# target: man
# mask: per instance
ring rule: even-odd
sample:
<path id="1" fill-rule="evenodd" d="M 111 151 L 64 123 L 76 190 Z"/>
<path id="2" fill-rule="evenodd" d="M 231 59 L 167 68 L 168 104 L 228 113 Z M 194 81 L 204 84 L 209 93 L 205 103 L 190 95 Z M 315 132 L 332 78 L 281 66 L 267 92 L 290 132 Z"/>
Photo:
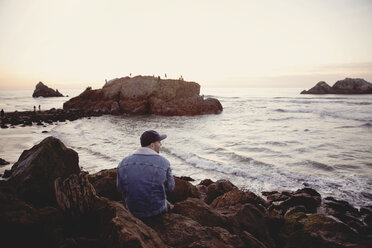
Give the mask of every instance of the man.
<path id="1" fill-rule="evenodd" d="M 159 155 L 161 145 L 161 141 L 168 137 L 165 135 L 160 135 L 154 130 L 144 131 L 140 138 L 141 147 L 136 150 L 134 154 L 123 159 L 119 164 L 117 170 L 117 185 L 119 190 L 123 193 L 127 208 L 132 214 L 138 218 L 143 219 L 161 214 L 168 211 L 169 206 L 166 197 L 166 191 L 171 191 L 175 188 L 175 183 L 170 166 L 169 160 Z"/>

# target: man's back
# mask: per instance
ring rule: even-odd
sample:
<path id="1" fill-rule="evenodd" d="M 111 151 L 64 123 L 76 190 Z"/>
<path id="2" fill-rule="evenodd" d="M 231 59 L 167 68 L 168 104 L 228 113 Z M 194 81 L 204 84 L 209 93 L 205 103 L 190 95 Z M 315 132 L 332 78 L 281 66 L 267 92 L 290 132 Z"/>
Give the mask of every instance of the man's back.
<path id="1" fill-rule="evenodd" d="M 123 193 L 129 211 L 136 217 L 143 218 L 149 217 L 160 214 L 167 211 L 166 191 L 170 191 L 174 189 L 174 180 L 170 166 L 169 161 L 149 148 L 141 147 L 132 155 L 123 159 L 121 163 L 118 166 L 118 187 Z"/>

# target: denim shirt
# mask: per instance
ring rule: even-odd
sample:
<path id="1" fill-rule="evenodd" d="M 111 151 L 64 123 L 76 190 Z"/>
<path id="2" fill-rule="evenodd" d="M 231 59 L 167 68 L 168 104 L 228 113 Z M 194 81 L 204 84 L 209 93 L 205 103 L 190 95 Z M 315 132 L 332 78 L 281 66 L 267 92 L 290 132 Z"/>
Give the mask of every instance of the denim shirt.
<path id="1" fill-rule="evenodd" d="M 170 166 L 169 160 L 161 156 L 153 150 L 145 147 L 140 147 L 134 154 L 123 159 L 119 164 L 117 170 L 117 188 L 123 193 L 127 208 L 133 215 L 139 218 L 145 218 L 160 214 L 167 211 L 166 191 L 171 191 L 175 188 L 175 183 Z"/>

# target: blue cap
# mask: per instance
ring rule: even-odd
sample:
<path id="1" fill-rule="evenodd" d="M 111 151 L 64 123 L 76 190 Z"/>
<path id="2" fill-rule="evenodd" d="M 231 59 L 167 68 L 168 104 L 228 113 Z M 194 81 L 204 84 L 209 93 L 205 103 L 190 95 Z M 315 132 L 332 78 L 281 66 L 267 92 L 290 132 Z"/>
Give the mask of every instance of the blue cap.
<path id="1" fill-rule="evenodd" d="M 168 137 L 166 136 L 168 135 L 159 135 L 159 133 L 153 130 L 148 130 L 143 133 L 140 138 L 142 148 L 143 147 L 145 147 L 149 145 L 154 142 L 163 140 Z"/>

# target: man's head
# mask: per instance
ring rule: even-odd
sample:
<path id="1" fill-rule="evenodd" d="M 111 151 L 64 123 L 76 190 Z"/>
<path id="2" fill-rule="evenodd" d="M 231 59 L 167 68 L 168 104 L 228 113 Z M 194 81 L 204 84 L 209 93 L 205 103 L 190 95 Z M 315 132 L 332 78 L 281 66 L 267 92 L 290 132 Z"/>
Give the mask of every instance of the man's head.
<path id="1" fill-rule="evenodd" d="M 143 133 L 140 138 L 142 148 L 143 147 L 148 147 L 154 150 L 158 153 L 159 153 L 161 144 L 161 140 L 163 140 L 168 136 L 166 135 L 158 135 L 160 134 L 153 130 L 148 130 Z"/>

